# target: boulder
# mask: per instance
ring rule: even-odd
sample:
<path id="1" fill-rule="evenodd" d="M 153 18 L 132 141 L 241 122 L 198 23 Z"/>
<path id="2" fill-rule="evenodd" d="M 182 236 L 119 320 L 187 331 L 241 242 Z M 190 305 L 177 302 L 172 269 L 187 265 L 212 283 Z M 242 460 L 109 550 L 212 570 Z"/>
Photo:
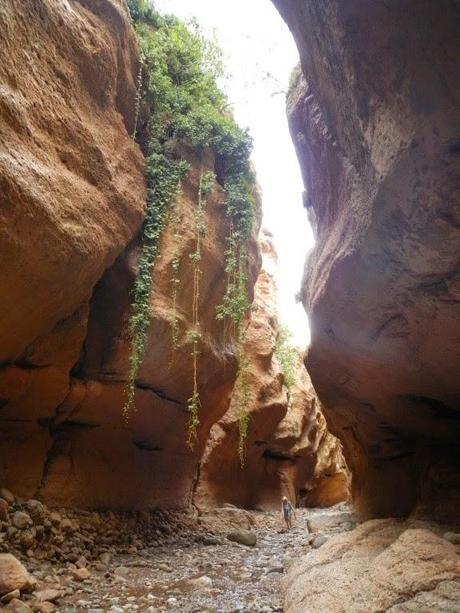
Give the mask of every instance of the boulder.
<path id="1" fill-rule="evenodd" d="M 243 545 L 250 546 L 255 546 L 257 542 L 257 536 L 255 532 L 247 530 L 240 529 L 231 532 L 227 535 L 227 539 L 231 541 L 236 542 Z"/>
<path id="2" fill-rule="evenodd" d="M 18 599 L 13 599 L 8 605 L 7 610 L 12 612 L 15 613 L 33 613 L 33 611 L 31 607 L 26 603 Z"/>
<path id="3" fill-rule="evenodd" d="M 28 500 L 26 506 L 29 514 L 35 525 L 43 525 L 45 518 L 45 510 L 43 504 L 39 501 L 32 499 Z"/>
<path id="4" fill-rule="evenodd" d="M 13 555 L 6 553 L 0 553 L 0 596 L 8 593 L 17 589 L 21 591 L 28 591 L 33 588 L 36 582 L 26 569 Z"/>
<path id="5" fill-rule="evenodd" d="M 318 549 L 327 542 L 328 538 L 326 535 L 319 535 L 314 538 L 311 543 L 311 547 L 314 549 Z"/>
<path id="6" fill-rule="evenodd" d="M 243 509 L 231 506 L 232 507 L 227 506 L 203 511 L 200 516 L 200 524 L 204 527 L 209 527 L 210 530 L 217 530 L 224 532 L 231 527 L 234 527 L 239 529 L 250 530 L 254 525 L 254 520 L 250 513 Z"/>
<path id="7" fill-rule="evenodd" d="M 29 526 L 33 523 L 31 518 L 28 513 L 21 511 L 16 511 L 12 518 L 12 522 L 15 527 L 22 530 Z"/>
<path id="8" fill-rule="evenodd" d="M 392 607 L 399 607 L 395 611 L 416 611 L 415 605 L 432 602 L 430 610 L 443 611 L 457 610 L 460 605 L 458 585 L 460 578 L 460 559 L 455 546 L 426 528 L 415 528 L 392 519 L 368 521 L 352 531 L 332 537 L 318 549 L 298 560 L 291 566 L 284 584 L 286 613 L 365 613 L 381 611 L 393 611 Z M 442 608 L 450 597 L 450 608 Z"/>
<path id="9" fill-rule="evenodd" d="M 307 524 L 309 532 L 317 532 L 329 530 L 346 525 L 347 527 L 351 523 L 355 523 L 357 519 L 354 513 L 348 512 L 340 512 L 338 513 L 327 513 L 319 515 L 307 520 Z"/>

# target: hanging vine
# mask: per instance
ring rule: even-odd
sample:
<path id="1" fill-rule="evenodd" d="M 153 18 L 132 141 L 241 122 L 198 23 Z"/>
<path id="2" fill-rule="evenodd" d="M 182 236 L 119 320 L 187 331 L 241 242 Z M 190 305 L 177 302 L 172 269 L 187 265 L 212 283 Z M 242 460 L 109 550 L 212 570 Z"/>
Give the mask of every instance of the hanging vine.
<path id="1" fill-rule="evenodd" d="M 155 262 L 158 255 L 161 236 L 168 206 L 177 193 L 178 183 L 188 168 L 188 163 L 172 161 L 152 153 L 146 160 L 146 183 L 147 187 L 146 210 L 146 216 L 142 233 L 143 242 L 138 262 L 138 268 L 132 292 L 132 308 L 129 323 L 129 331 L 131 342 L 131 349 L 126 396 L 123 412 L 126 420 L 134 407 L 135 383 L 143 358 L 147 333 L 150 323 L 150 297 L 153 279 L 153 271 Z"/>
<path id="2" fill-rule="evenodd" d="M 142 75 L 145 62 L 141 48 L 140 52 L 139 63 L 139 67 L 136 82 L 135 108 L 133 126 L 134 124 L 133 131 L 130 137 L 135 141 L 137 133 L 137 129 L 139 118 L 140 108 L 142 96 Z"/>
<path id="3" fill-rule="evenodd" d="M 239 438 L 238 449 L 241 466 L 245 464 L 245 444 L 247 437 L 249 425 L 249 411 L 248 360 L 244 346 L 246 331 L 246 318 L 250 308 L 247 285 L 248 277 L 248 255 L 247 246 L 250 236 L 254 219 L 254 204 L 252 190 L 251 176 L 246 169 L 241 170 L 237 167 L 233 174 L 228 179 L 225 185 L 226 191 L 226 212 L 229 219 L 229 231 L 227 239 L 226 260 L 227 286 L 223 299 L 222 304 L 217 307 L 216 314 L 217 318 L 222 320 L 229 319 L 236 329 L 238 343 L 237 352 L 238 367 L 237 376 L 237 411 L 239 422 Z"/>
<path id="4" fill-rule="evenodd" d="M 177 195 L 181 179 L 187 171 L 188 165 L 177 153 L 182 139 L 201 151 L 211 147 L 215 156 L 216 174 L 201 171 L 196 211 L 194 216 L 195 234 L 195 250 L 190 256 L 193 269 L 192 330 L 189 336 L 193 366 L 192 389 L 188 404 L 189 413 L 188 442 L 192 446 L 196 436 L 201 405 L 199 394 L 198 364 L 201 336 L 199 316 L 199 301 L 201 270 L 201 245 L 205 232 L 205 201 L 215 180 L 221 184 L 225 192 L 225 205 L 229 226 L 225 255 L 226 259 L 227 288 L 221 304 L 216 311 L 216 318 L 229 321 L 235 327 L 237 342 L 240 431 L 240 456 L 244 462 L 244 446 L 249 422 L 247 381 L 248 365 L 244 349 L 245 321 L 250 307 L 247 294 L 248 245 L 253 221 L 253 197 L 254 179 L 249 162 L 252 144 L 249 134 L 238 126 L 231 115 L 223 110 L 228 107 L 228 101 L 216 83 L 222 72 L 222 54 L 213 42 L 205 39 L 195 25 L 193 31 L 174 16 L 162 16 L 144 0 L 128 0 L 128 6 L 138 37 L 142 59 L 135 110 L 135 135 L 146 156 L 146 182 L 147 188 L 146 217 L 142 233 L 142 245 L 134 288 L 129 328 L 131 343 L 131 354 L 124 411 L 126 418 L 134 406 L 135 383 L 143 358 L 150 317 L 150 296 L 152 289 L 152 275 L 168 210 Z M 178 345 L 177 290 L 179 283 L 179 249 L 173 256 L 171 277 L 173 312 L 171 331 L 172 354 Z M 177 209 L 173 208 L 171 215 L 174 238 L 178 246 L 180 221 Z M 146 125 L 141 122 L 145 116 L 149 117 Z"/>
<path id="5" fill-rule="evenodd" d="M 199 353 L 199 344 L 202 338 L 200 326 L 199 311 L 200 285 L 200 281 L 202 274 L 201 264 L 202 254 L 202 241 L 206 233 L 206 227 L 205 212 L 208 195 L 212 189 L 215 179 L 214 173 L 203 170 L 203 164 L 201 161 L 197 205 L 194 213 L 195 233 L 195 248 L 193 253 L 189 256 L 192 263 L 193 275 L 192 308 L 192 330 L 190 334 L 192 349 L 191 353 L 193 364 L 193 381 L 192 394 L 188 401 L 189 418 L 188 435 L 187 441 L 189 446 L 193 448 L 199 423 L 199 413 L 201 408 L 201 404 L 198 387 L 197 365 Z"/>
<path id="6" fill-rule="evenodd" d="M 178 347 L 179 337 L 179 323 L 177 313 L 177 296 L 180 283 L 180 257 L 182 216 L 180 212 L 178 199 L 176 199 L 171 209 L 170 221 L 171 225 L 174 248 L 171 264 L 171 298 L 172 306 L 171 329 L 171 356 L 169 366 L 171 368 L 174 362 L 174 353 Z"/>

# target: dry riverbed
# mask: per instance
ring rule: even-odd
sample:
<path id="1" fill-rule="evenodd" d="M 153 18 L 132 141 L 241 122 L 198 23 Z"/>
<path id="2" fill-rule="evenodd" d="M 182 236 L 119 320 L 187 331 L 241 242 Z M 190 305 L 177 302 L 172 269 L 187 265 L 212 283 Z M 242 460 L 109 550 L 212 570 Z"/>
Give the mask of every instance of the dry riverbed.
<path id="1" fill-rule="evenodd" d="M 66 512 L 45 511 L 39 516 L 28 502 L 13 503 L 8 521 L 2 524 L 3 534 L 9 535 L 10 547 L 7 538 L 3 540 L 2 551 L 14 554 L 25 566 L 36 583 L 18 594 L 12 591 L 4 603 L 9 609 L 18 613 L 59 611 L 63 613 L 145 611 L 153 612 L 174 611 L 192 613 L 244 611 L 248 613 L 282 611 L 281 579 L 292 562 L 313 547 L 321 546 L 331 533 L 352 529 L 355 525 L 353 515 L 342 506 L 327 510 L 297 510 L 297 520 L 290 532 L 284 531 L 279 513 L 247 511 L 228 506 L 199 515 L 166 513 L 138 516 L 137 519 L 105 514 Z M 36 539 L 26 551 L 23 547 L 25 530 Z M 33 530 L 31 514 L 44 525 L 44 532 Z M 12 530 L 20 518 L 26 527 Z M 31 524 L 25 518 L 17 513 L 23 513 L 31 517 Z M 256 538 L 256 545 L 244 545 L 242 541 L 252 542 Z M 234 540 L 227 538 L 234 531 Z"/>

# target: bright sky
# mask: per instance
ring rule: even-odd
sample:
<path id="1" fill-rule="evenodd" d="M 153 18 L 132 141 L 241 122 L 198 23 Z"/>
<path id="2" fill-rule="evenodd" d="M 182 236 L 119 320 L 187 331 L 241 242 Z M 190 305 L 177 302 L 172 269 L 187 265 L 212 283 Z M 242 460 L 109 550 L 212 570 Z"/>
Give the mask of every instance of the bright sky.
<path id="1" fill-rule="evenodd" d="M 301 199 L 303 187 L 298 163 L 289 133 L 285 112 L 285 96 L 291 71 L 298 61 L 298 53 L 289 30 L 269 0 L 233 0 L 229 3 L 215 0 L 155 0 L 154 6 L 162 12 L 172 13 L 186 19 L 195 16 L 206 34 L 214 34 L 225 55 L 225 63 L 229 78 L 224 85 L 236 119 L 242 127 L 248 127 L 254 140 L 254 149 L 252 158 L 263 194 L 263 226 L 273 233 L 275 246 L 278 253 L 278 279 L 280 318 L 292 331 L 295 344 L 304 347 L 310 340 L 308 320 L 302 305 L 294 300 L 299 289 L 306 252 L 313 246 L 314 240 Z"/>

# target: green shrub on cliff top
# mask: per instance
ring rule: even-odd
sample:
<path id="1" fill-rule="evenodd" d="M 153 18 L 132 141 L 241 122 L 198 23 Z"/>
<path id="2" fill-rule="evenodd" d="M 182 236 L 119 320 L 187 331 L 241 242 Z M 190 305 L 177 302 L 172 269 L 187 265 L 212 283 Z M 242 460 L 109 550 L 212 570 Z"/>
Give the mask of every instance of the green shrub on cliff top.
<path id="1" fill-rule="evenodd" d="M 179 140 L 185 140 L 201 151 L 210 146 L 214 151 L 216 178 L 226 192 L 225 203 L 229 226 L 226 255 L 227 290 L 222 304 L 216 312 L 219 319 L 229 318 L 238 328 L 239 354 L 242 359 L 243 320 L 249 308 L 247 293 L 247 245 L 253 221 L 253 192 L 254 179 L 249 162 L 252 144 L 249 134 L 238 126 L 231 115 L 225 111 L 229 103 L 215 81 L 222 75 L 222 54 L 216 45 L 202 36 L 195 23 L 188 27 L 175 16 L 161 16 L 147 0 L 128 0 L 128 6 L 139 40 L 142 62 L 139 84 L 139 108 L 137 117 L 149 119 L 136 126 L 136 137 L 146 156 L 147 202 L 142 245 L 137 276 L 134 284 L 132 311 L 130 320 L 131 354 L 127 398 L 124 409 L 126 417 L 134 406 L 135 382 L 142 362 L 150 319 L 150 299 L 153 271 L 168 208 L 176 194 L 181 178 L 187 170 L 187 163 L 179 155 L 176 145 Z M 239 372 L 246 361 L 240 359 Z M 194 428 L 197 420 L 194 415 Z"/>

